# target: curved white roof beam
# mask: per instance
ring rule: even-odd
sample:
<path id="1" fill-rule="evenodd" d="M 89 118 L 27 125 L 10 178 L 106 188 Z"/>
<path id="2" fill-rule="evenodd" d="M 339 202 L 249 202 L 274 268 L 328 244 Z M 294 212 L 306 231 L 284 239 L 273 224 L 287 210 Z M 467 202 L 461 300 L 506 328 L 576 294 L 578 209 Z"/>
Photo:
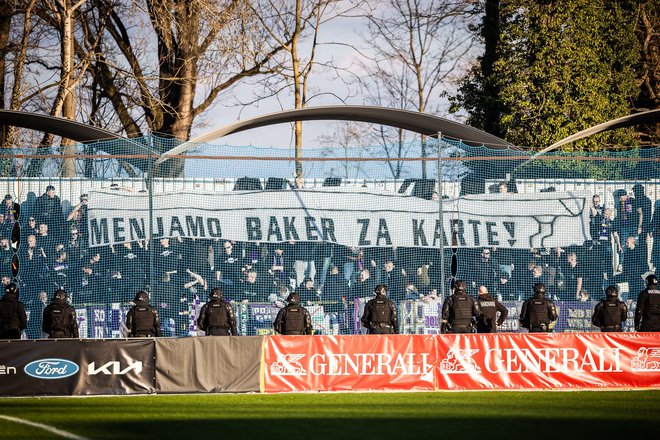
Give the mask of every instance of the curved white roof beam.
<path id="1" fill-rule="evenodd" d="M 470 126 L 428 114 L 418 112 L 380 107 L 348 105 L 324 106 L 282 111 L 248 119 L 220 128 L 194 138 L 162 154 L 154 165 L 158 165 L 171 157 L 184 153 L 199 144 L 215 140 L 228 135 L 256 128 L 278 124 L 298 121 L 321 120 L 336 120 L 365 122 L 386 125 L 411 131 L 430 136 L 437 136 L 439 132 L 444 137 L 454 138 L 469 144 L 482 145 L 497 149 L 517 149 L 519 148 L 496 136 Z"/>

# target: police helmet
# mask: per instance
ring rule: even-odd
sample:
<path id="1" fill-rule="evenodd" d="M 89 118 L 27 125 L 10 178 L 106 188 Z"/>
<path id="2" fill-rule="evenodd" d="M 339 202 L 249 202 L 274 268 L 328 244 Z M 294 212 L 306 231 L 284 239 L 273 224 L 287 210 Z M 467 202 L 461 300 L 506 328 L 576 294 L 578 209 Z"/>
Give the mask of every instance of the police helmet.
<path id="1" fill-rule="evenodd" d="M 658 283 L 658 281 L 655 275 L 653 274 L 650 275 L 646 277 L 646 285 L 648 286 L 657 285 Z"/>
<path id="2" fill-rule="evenodd" d="M 533 288 L 534 293 L 537 294 L 545 295 L 547 292 L 546 286 L 542 283 L 536 283 Z"/>
<path id="3" fill-rule="evenodd" d="M 55 290 L 53 297 L 54 300 L 59 300 L 64 301 L 67 299 L 67 295 L 66 291 L 62 288 L 59 288 Z"/>
<path id="4" fill-rule="evenodd" d="M 378 284 L 374 289 L 375 294 L 380 296 L 384 296 L 387 294 L 388 290 L 388 286 L 384 284 Z"/>
<path id="5" fill-rule="evenodd" d="M 5 291 L 4 289 L 5 294 L 15 295 L 18 296 L 19 292 L 18 286 L 14 283 L 12 282 L 5 286 Z"/>
<path id="6" fill-rule="evenodd" d="M 224 295 L 222 289 L 217 287 L 211 290 L 209 297 L 212 300 L 222 300 Z"/>
<path id="7" fill-rule="evenodd" d="M 615 286 L 612 285 L 607 287 L 605 292 L 607 297 L 618 297 L 618 290 L 616 286 Z"/>
<path id="8" fill-rule="evenodd" d="M 467 292 L 467 283 L 463 280 L 456 280 L 454 284 L 454 288 L 456 292 L 462 294 Z"/>
<path id="9" fill-rule="evenodd" d="M 137 292 L 134 298 L 134 302 L 148 302 L 149 300 L 149 296 L 147 292 L 143 290 Z"/>
<path id="10" fill-rule="evenodd" d="M 300 295 L 297 293 L 293 292 L 288 296 L 287 301 L 292 304 L 299 304 L 300 302 Z"/>

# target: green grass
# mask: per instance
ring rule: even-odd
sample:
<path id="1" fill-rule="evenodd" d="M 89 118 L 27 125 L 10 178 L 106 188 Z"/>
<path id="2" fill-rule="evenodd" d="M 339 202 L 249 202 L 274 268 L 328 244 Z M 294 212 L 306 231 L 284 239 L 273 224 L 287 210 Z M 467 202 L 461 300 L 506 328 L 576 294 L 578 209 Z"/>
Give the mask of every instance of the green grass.
<path id="1" fill-rule="evenodd" d="M 0 399 L 0 413 L 50 425 L 75 434 L 95 439 L 162 439 L 195 440 L 210 438 L 301 438 L 313 440 L 322 439 L 379 439 L 418 438 L 422 439 L 523 438 L 541 439 L 592 438 L 632 438 L 660 431 L 660 390 L 645 391 L 539 392 L 387 393 L 295 394 L 263 395 L 173 395 L 114 397 Z M 33 438 L 59 438 L 47 432 L 0 419 L 0 438 L 22 439 Z"/>

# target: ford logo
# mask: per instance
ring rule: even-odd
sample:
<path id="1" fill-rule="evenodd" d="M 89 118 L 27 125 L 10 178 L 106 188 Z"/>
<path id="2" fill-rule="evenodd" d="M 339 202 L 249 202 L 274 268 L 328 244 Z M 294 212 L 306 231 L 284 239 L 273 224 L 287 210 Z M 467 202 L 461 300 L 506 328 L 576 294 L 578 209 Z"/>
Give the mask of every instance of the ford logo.
<path id="1" fill-rule="evenodd" d="M 79 367 L 76 363 L 63 359 L 49 358 L 51 359 L 42 359 L 31 362 L 24 367 L 24 372 L 29 376 L 40 379 L 62 379 L 74 375 L 79 371 Z"/>

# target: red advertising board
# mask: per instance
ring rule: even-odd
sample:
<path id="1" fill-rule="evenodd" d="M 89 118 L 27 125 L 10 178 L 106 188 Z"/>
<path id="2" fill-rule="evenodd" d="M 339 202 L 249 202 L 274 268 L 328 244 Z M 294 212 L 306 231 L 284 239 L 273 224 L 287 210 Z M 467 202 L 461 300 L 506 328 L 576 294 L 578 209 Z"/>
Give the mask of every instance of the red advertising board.
<path id="1" fill-rule="evenodd" d="M 325 336 L 317 337 L 293 336 L 270 336 L 265 338 L 261 390 L 267 392 L 354 390 L 452 390 L 519 389 L 641 388 L 660 387 L 660 333 L 561 333 L 563 334 L 418 335 Z"/>
<path id="2" fill-rule="evenodd" d="M 267 392 L 303 391 L 376 390 L 434 390 L 434 371 L 437 364 L 436 355 L 436 344 L 433 336 L 427 335 L 367 335 L 363 336 L 265 336 L 261 390 Z"/>

